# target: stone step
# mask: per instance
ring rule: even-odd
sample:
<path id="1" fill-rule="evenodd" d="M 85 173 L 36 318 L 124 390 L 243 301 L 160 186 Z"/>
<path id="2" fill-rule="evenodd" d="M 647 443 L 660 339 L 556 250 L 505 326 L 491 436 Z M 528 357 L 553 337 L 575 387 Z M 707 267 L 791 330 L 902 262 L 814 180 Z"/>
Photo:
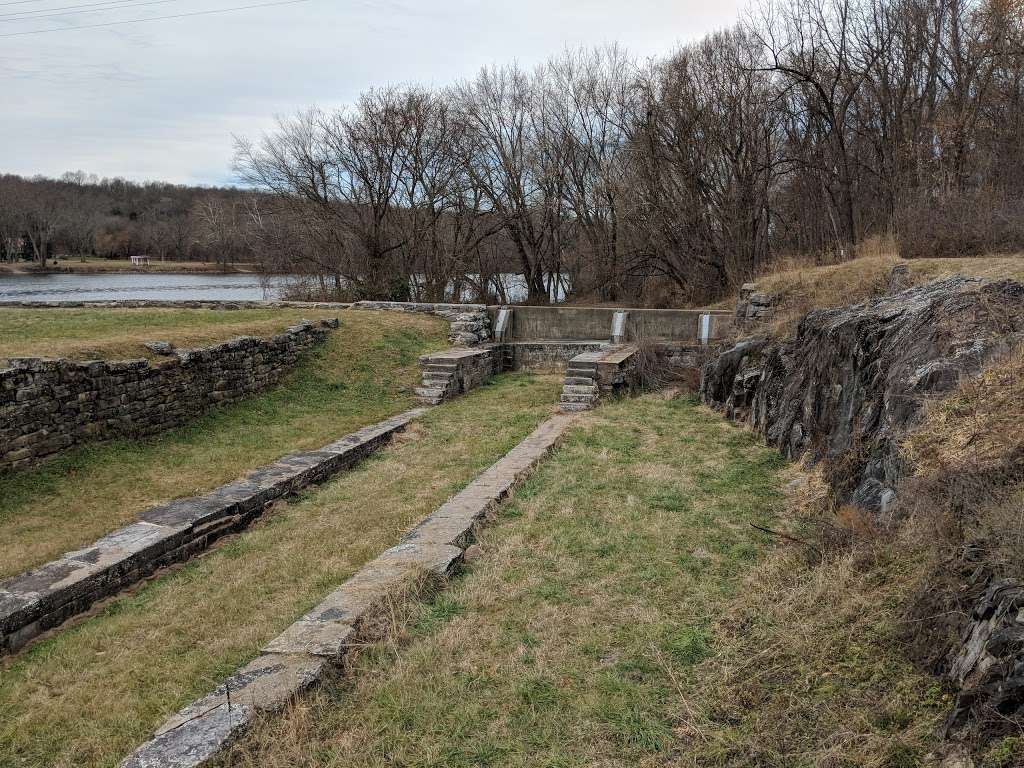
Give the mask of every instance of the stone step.
<path id="1" fill-rule="evenodd" d="M 590 403 L 578 403 L 564 402 L 560 404 L 559 409 L 563 412 L 580 412 L 592 410 L 594 406 Z"/>
<path id="2" fill-rule="evenodd" d="M 417 387 L 414 391 L 417 396 L 426 400 L 434 401 L 435 400 L 440 401 L 444 394 L 444 390 L 436 387 Z"/>
<path id="3" fill-rule="evenodd" d="M 569 394 L 563 393 L 560 398 L 560 402 L 565 403 L 594 403 L 597 399 L 596 395 L 586 394 Z"/>
<path id="4" fill-rule="evenodd" d="M 577 368 L 569 368 L 566 372 L 566 377 L 572 377 L 596 379 L 597 378 L 597 374 L 596 370 Z"/>
<path id="5" fill-rule="evenodd" d="M 592 377 L 576 376 L 565 376 L 564 385 L 577 386 L 586 386 L 595 385 L 595 381 Z"/>
<path id="6" fill-rule="evenodd" d="M 453 374 L 449 373 L 429 371 L 424 371 L 422 377 L 422 381 L 425 386 L 432 385 L 443 386 L 451 382 L 454 378 Z"/>
<path id="7" fill-rule="evenodd" d="M 442 363 L 428 362 L 423 367 L 423 371 L 428 371 L 441 373 L 441 372 L 453 374 L 457 371 L 457 364 L 453 363 Z"/>
<path id="8" fill-rule="evenodd" d="M 584 385 L 574 385 L 566 384 L 563 388 L 563 393 L 566 394 L 591 395 L 595 395 L 599 392 L 597 386 L 592 384 Z"/>

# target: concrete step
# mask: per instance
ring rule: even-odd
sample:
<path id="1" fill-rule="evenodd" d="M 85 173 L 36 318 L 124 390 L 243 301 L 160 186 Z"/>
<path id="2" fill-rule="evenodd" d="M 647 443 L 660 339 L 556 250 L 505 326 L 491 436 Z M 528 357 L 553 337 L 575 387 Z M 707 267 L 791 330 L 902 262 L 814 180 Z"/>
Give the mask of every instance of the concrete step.
<path id="1" fill-rule="evenodd" d="M 564 385 L 573 386 L 586 386 L 595 385 L 594 379 L 590 377 L 578 376 L 565 376 Z"/>
<path id="2" fill-rule="evenodd" d="M 417 387 L 414 391 L 417 396 L 426 400 L 439 400 L 444 396 L 444 391 L 442 388 L 432 387 Z"/>
<path id="3" fill-rule="evenodd" d="M 598 387 L 592 384 L 584 385 L 574 385 L 566 384 L 563 388 L 563 393 L 568 394 L 591 394 L 596 395 L 598 392 Z"/>

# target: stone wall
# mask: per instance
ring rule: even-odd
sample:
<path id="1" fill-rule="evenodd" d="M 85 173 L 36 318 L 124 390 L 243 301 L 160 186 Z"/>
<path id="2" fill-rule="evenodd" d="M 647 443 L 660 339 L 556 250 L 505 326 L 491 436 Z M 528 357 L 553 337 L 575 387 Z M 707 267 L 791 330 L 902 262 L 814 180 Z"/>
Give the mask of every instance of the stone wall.
<path id="1" fill-rule="evenodd" d="M 155 364 L 145 360 L 79 362 L 63 359 L 16 358 L 9 361 L 11 367 L 0 371 L 0 470 L 22 467 L 83 442 L 154 434 L 187 422 L 216 405 L 232 403 L 274 385 L 293 368 L 304 352 L 321 341 L 338 320 L 299 324 L 269 339 L 244 337 L 211 347 L 175 352 Z"/>
<path id="2" fill-rule="evenodd" d="M 424 410 L 409 411 L 348 435 L 317 450 L 290 454 L 255 470 L 242 478 L 197 497 L 180 498 L 142 511 L 135 522 L 113 532 L 87 546 L 18 576 L 0 581 L 0 655 L 17 650 L 40 634 L 89 609 L 96 601 L 112 596 L 168 565 L 190 559 L 223 536 L 240 531 L 262 515 L 272 503 L 345 470 L 383 446 Z"/>
<path id="3" fill-rule="evenodd" d="M 422 372 L 422 386 L 415 391 L 424 403 L 434 405 L 462 394 L 481 385 L 501 371 L 502 365 L 501 347 L 492 345 L 482 347 L 454 349 L 422 356 L 419 361 Z"/>
<path id="4" fill-rule="evenodd" d="M 361 566 L 354 575 L 327 595 L 324 600 L 263 647 L 256 658 L 235 672 L 210 693 L 184 707 L 160 726 L 151 740 L 143 744 L 120 763 L 120 768 L 152 768 L 156 767 L 197 768 L 217 761 L 219 754 L 261 717 L 276 713 L 316 683 L 350 664 L 351 655 L 379 638 L 384 618 L 393 606 L 430 593 L 458 569 L 479 528 L 486 524 L 499 506 L 559 442 L 573 424 L 573 418 L 561 415 L 549 418 L 507 454 L 403 536 L 400 543 Z"/>
<path id="5" fill-rule="evenodd" d="M 484 343 L 491 339 L 491 322 L 485 304 L 465 304 L 410 302 L 360 301 L 350 305 L 354 309 L 389 311 L 397 311 L 415 313 L 430 314 L 444 318 L 450 323 L 449 342 L 454 345 L 468 347 Z"/>
<path id="6" fill-rule="evenodd" d="M 741 286 L 736 309 L 736 324 L 738 328 L 745 330 L 757 325 L 771 322 L 774 312 L 775 297 L 771 294 L 758 291 L 755 283 L 746 283 Z"/>

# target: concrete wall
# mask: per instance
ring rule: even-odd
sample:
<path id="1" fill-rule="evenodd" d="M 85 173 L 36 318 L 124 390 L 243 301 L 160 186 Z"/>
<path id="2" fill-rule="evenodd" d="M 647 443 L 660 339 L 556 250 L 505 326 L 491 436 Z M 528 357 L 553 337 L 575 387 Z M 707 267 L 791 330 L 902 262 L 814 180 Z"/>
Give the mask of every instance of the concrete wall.
<path id="1" fill-rule="evenodd" d="M 546 339 L 575 340 L 607 340 L 611 338 L 612 317 L 621 309 L 610 307 L 514 306 L 512 310 L 512 324 L 508 335 L 501 341 L 516 341 Z M 734 313 L 729 311 L 653 309 L 625 309 L 627 316 L 625 341 L 658 340 L 689 342 L 697 341 L 700 315 L 711 314 L 710 339 L 717 339 L 728 335 L 734 327 Z M 493 325 L 500 307 L 487 307 Z"/>
<path id="2" fill-rule="evenodd" d="M 155 364 L 146 360 L 78 362 L 64 359 L 49 360 L 32 358 L 10 360 L 12 367 L 0 371 L 0 470 L 25 466 L 42 458 L 87 441 L 153 434 L 185 423 L 215 405 L 234 402 L 277 383 L 297 362 L 303 352 L 324 339 L 328 327 L 337 326 L 337 320 L 297 325 L 269 339 L 245 337 L 214 346 L 177 353 Z"/>

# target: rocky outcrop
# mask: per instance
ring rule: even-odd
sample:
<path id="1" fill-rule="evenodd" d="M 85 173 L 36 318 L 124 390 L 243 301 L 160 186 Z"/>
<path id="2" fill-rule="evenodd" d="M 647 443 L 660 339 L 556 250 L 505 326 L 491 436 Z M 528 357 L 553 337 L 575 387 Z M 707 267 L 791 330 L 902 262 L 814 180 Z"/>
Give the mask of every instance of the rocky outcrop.
<path id="1" fill-rule="evenodd" d="M 955 276 L 856 305 L 810 312 L 801 322 L 795 339 L 786 342 L 763 339 L 745 340 L 718 356 L 703 370 L 701 392 L 704 401 L 737 419 L 744 419 L 791 459 L 809 454 L 813 461 L 827 460 L 842 471 L 829 472 L 837 499 L 853 501 L 884 516 L 894 509 L 896 482 L 902 473 L 898 442 L 917 422 L 924 401 L 957 387 L 962 377 L 977 373 L 988 359 L 1020 341 L 1024 325 L 1024 285 L 1011 281 L 990 282 Z"/>
<path id="2" fill-rule="evenodd" d="M 1024 624 L 1020 621 L 1024 607 L 1024 586 L 1018 580 L 995 580 L 975 604 L 966 623 L 960 645 L 952 655 L 948 676 L 959 691 L 957 702 L 948 722 L 949 728 L 959 728 L 969 723 L 998 718 L 1012 728 L 1013 722 L 1024 716 Z"/>
<path id="3" fill-rule="evenodd" d="M 759 291 L 755 283 L 746 283 L 741 286 L 736 309 L 736 325 L 742 329 L 747 329 L 757 325 L 769 322 L 773 316 L 776 297 L 771 294 Z"/>

